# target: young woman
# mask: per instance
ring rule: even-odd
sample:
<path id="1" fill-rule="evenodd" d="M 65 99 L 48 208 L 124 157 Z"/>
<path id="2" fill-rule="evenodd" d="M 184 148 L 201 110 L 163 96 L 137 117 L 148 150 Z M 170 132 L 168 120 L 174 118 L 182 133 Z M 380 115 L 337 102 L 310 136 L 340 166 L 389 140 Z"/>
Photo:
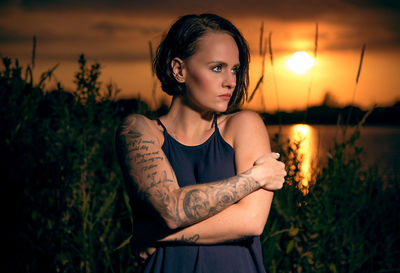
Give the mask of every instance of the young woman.
<path id="1" fill-rule="evenodd" d="M 248 85 L 249 52 L 246 42 L 238 30 L 227 20 L 212 14 L 183 16 L 173 25 L 158 49 L 154 67 L 162 85 L 162 89 L 173 97 L 169 112 L 155 121 L 136 114 L 127 117 L 120 126 L 117 133 L 117 146 L 119 158 L 131 199 L 136 226 L 133 236 L 133 246 L 140 250 L 142 255 L 149 256 L 143 272 L 264 272 L 259 234 L 263 231 L 269 212 L 274 190 L 281 189 L 286 174 L 283 163 L 277 160 L 279 155 L 271 152 L 268 135 L 263 121 L 256 113 L 245 111 L 226 114 L 242 102 Z"/>

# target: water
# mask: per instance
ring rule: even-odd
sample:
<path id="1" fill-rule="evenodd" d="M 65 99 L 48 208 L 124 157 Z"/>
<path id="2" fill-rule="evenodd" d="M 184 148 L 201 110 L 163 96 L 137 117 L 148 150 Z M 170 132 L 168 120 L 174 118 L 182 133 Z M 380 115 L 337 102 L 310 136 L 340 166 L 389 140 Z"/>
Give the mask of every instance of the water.
<path id="1" fill-rule="evenodd" d="M 392 127 L 386 126 L 369 126 L 361 128 L 360 137 L 355 144 L 363 148 L 362 159 L 364 160 L 363 165 L 366 168 L 377 168 L 382 175 L 386 177 L 400 177 L 400 127 L 396 126 Z M 336 139 L 339 143 L 343 138 L 343 131 L 335 125 L 307 125 L 297 124 L 295 125 L 285 125 L 281 126 L 281 140 L 285 140 L 289 138 L 292 140 L 302 140 L 299 152 L 303 154 L 302 171 L 305 178 L 310 177 L 312 168 L 318 167 L 322 167 L 326 165 Z M 267 126 L 271 139 L 274 134 L 278 133 L 279 126 Z M 347 134 L 348 137 L 354 129 L 349 128 Z"/>

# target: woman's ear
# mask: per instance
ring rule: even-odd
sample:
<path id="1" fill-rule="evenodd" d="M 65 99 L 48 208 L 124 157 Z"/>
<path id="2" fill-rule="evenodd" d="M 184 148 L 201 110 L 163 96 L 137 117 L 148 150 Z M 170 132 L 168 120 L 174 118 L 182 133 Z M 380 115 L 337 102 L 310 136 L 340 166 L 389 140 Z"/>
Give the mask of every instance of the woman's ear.
<path id="1" fill-rule="evenodd" d="M 185 81 L 184 74 L 184 65 L 183 61 L 179 58 L 175 57 L 171 62 L 171 66 L 174 78 L 175 78 L 177 82 L 182 83 L 186 82 Z"/>

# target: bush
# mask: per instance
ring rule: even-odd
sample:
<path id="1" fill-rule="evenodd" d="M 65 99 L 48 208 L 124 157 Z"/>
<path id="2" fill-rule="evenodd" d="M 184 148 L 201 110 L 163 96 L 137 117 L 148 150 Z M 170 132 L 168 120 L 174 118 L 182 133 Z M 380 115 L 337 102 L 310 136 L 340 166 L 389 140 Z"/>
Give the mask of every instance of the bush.
<path id="1" fill-rule="evenodd" d="M 281 154 L 286 158 L 282 159 L 293 167 L 294 172 L 289 172 L 287 182 L 283 190 L 276 193 L 268 222 L 262 238 L 265 264 L 269 272 L 396 272 L 400 269 L 396 261 L 400 254 L 399 247 L 400 240 L 398 218 L 398 212 L 400 208 L 400 187 L 396 181 L 383 181 L 375 169 L 366 170 L 362 163 L 363 157 L 362 148 L 357 146 L 360 131 L 356 129 L 349 139 L 335 145 L 327 166 L 317 173 L 308 190 L 308 194 L 303 195 L 299 189 L 301 178 L 294 175 L 299 172 L 300 157 L 296 155 L 299 144 L 290 142 L 286 145 L 281 146 Z"/>

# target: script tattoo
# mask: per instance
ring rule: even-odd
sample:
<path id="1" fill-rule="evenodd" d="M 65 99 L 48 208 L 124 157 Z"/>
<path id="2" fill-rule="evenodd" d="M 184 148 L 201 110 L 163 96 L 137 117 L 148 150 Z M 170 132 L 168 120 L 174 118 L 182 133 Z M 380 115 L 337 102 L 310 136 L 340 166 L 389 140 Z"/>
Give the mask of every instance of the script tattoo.
<path id="1" fill-rule="evenodd" d="M 136 191 L 136 195 L 142 202 L 151 203 L 154 207 L 161 215 L 168 216 L 174 214 L 170 210 L 174 210 L 176 205 L 176 201 L 171 193 L 174 189 L 178 188 L 172 168 L 160 168 L 160 165 L 165 159 L 160 148 L 156 146 L 156 142 L 154 137 L 144 135 L 140 130 L 140 126 L 145 123 L 143 118 L 130 116 L 121 125 L 119 129 L 117 142 L 120 160 L 123 164 L 123 170 L 131 183 Z M 139 123 L 139 130 L 137 127 Z"/>
<path id="2" fill-rule="evenodd" d="M 176 238 L 174 241 L 181 243 L 189 243 L 187 244 L 195 243 L 200 239 L 200 235 L 198 234 L 194 234 L 193 236 L 185 237 L 185 235 L 183 235 L 179 238 Z"/>
<path id="3" fill-rule="evenodd" d="M 227 179 L 209 183 L 193 185 L 181 188 L 179 187 L 173 170 L 156 139 L 150 132 L 144 117 L 136 115 L 128 117 L 119 128 L 117 142 L 118 155 L 124 174 L 136 198 L 148 205 L 154 210 L 168 223 L 172 223 L 172 227 L 181 227 L 193 224 L 214 215 L 260 187 L 259 183 L 248 173 L 238 175 Z"/>

